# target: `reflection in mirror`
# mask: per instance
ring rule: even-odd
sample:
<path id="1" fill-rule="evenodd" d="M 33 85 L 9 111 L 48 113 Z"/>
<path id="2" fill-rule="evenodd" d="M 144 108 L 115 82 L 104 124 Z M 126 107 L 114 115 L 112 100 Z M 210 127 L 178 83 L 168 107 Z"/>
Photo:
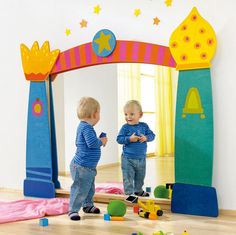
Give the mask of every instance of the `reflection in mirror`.
<path id="1" fill-rule="evenodd" d="M 174 182 L 174 129 L 175 105 L 178 75 L 175 69 L 161 66 L 144 64 L 133 64 L 124 63 L 120 64 L 109 64 L 89 67 L 73 71 L 58 75 L 53 85 L 56 127 L 59 171 L 59 179 L 63 188 L 69 191 L 72 182 L 69 171 L 70 162 L 75 152 L 75 139 L 77 126 L 79 121 L 76 114 L 77 101 L 84 96 L 92 96 L 100 102 L 101 108 L 101 118 L 95 129 L 98 135 L 102 132 L 107 133 L 108 141 L 106 147 L 102 148 L 102 155 L 97 167 L 98 173 L 96 177 L 96 181 L 97 191 L 104 192 L 120 193 L 123 189 L 121 168 L 120 164 L 121 160 L 121 148 L 116 141 L 117 134 L 121 126 L 125 123 L 123 107 L 127 100 L 134 99 L 139 100 L 142 105 L 144 113 L 141 121 L 146 122 L 156 135 L 155 141 L 148 143 L 146 174 L 144 187 L 151 187 L 152 193 L 157 185 Z"/>

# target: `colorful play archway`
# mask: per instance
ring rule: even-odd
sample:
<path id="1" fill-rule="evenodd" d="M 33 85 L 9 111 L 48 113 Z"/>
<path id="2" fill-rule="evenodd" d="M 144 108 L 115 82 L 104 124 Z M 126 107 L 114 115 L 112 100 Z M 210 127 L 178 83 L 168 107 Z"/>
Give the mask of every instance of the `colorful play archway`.
<path id="1" fill-rule="evenodd" d="M 214 54 L 216 46 L 216 40 L 214 32 L 207 22 L 203 20 L 194 7 L 186 19 L 173 33 L 170 39 L 170 47 L 150 43 L 133 41 L 117 40 L 112 52 L 107 56 L 101 56 L 93 49 L 93 42 L 80 45 L 60 53 L 59 50 L 50 51 L 49 45 L 46 41 L 40 49 L 36 41 L 30 49 L 22 43 L 21 48 L 22 62 L 26 79 L 30 81 L 30 87 L 28 111 L 27 136 L 26 161 L 26 178 L 24 181 L 24 194 L 27 196 L 33 196 L 49 198 L 55 197 L 55 189 L 61 187 L 58 178 L 57 149 L 56 142 L 52 84 L 57 74 L 90 66 L 111 63 L 144 63 L 167 66 L 180 69 L 176 110 L 175 145 L 175 177 L 177 182 L 191 184 L 211 186 L 212 176 L 213 146 L 213 122 L 212 101 L 210 68 L 210 61 Z M 189 89 L 196 91 L 186 103 L 186 99 Z M 199 118 L 199 114 L 197 110 L 204 110 L 204 118 Z M 49 84 L 49 89 L 46 89 L 47 80 Z M 199 95 L 199 99 L 196 99 L 195 93 Z M 184 110 L 185 118 L 183 118 L 183 108 Z M 198 19 L 200 24 L 195 24 Z M 191 40 L 192 46 L 188 45 Z M 105 45 L 110 50 L 109 46 Z"/>
<path id="2" fill-rule="evenodd" d="M 24 182 L 24 194 L 28 196 L 51 197 L 55 197 L 55 189 L 60 188 L 60 184 L 58 180 L 58 169 L 57 156 L 56 135 L 53 105 L 53 99 L 52 82 L 55 78 L 57 74 L 90 66 L 112 63 L 143 63 L 175 67 L 176 65 L 168 47 L 149 43 L 132 41 L 122 41 L 116 40 L 116 46 L 112 54 L 106 57 L 100 57 L 94 53 L 91 42 L 72 48 L 58 54 L 57 59 L 49 74 L 43 77 L 43 73 L 34 74 L 33 70 L 24 75 L 30 82 L 30 90 L 28 112 L 27 139 L 26 174 L 26 178 Z M 27 50 L 26 46 L 22 46 L 25 56 L 27 56 L 26 52 L 29 51 L 29 55 L 33 57 L 31 61 L 35 61 L 36 55 L 41 54 L 43 58 L 43 53 L 52 55 L 51 61 L 56 51 L 50 52 L 49 43 L 45 42 L 40 50 L 36 41 L 30 50 Z M 46 80 L 48 76 L 49 89 L 46 89 Z M 36 66 L 28 65 L 29 68 Z M 48 104 L 47 96 L 50 97 Z"/>

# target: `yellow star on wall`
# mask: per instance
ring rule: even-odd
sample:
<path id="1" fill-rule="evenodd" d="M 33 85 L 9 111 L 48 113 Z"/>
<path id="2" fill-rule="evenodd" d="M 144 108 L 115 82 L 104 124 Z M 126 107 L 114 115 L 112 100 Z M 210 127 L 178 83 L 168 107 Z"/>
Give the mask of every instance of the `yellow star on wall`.
<path id="1" fill-rule="evenodd" d="M 154 25 L 158 25 L 160 21 L 158 18 L 159 17 L 155 17 L 154 19 L 153 17 L 153 23 Z"/>
<path id="2" fill-rule="evenodd" d="M 71 30 L 68 28 L 67 27 L 65 32 L 67 37 L 68 36 L 71 34 Z"/>
<path id="3" fill-rule="evenodd" d="M 87 23 L 88 23 L 86 20 L 82 19 L 81 23 L 80 21 L 81 28 L 87 27 Z"/>
<path id="4" fill-rule="evenodd" d="M 139 9 L 135 9 L 134 11 L 134 15 L 137 17 L 141 14 L 141 10 Z"/>
<path id="5" fill-rule="evenodd" d="M 166 6 L 171 6 L 172 4 L 172 0 L 166 0 L 165 2 Z"/>
<path id="6" fill-rule="evenodd" d="M 111 34 L 106 35 L 102 32 L 101 31 L 100 37 L 95 40 L 95 41 L 99 46 L 98 53 L 100 54 L 104 49 L 108 50 L 112 50 L 111 49 L 109 42 L 110 37 L 111 39 Z"/>
<path id="7" fill-rule="evenodd" d="M 101 10 L 100 6 L 98 5 L 94 7 L 94 11 L 92 11 L 96 14 L 99 14 Z"/>

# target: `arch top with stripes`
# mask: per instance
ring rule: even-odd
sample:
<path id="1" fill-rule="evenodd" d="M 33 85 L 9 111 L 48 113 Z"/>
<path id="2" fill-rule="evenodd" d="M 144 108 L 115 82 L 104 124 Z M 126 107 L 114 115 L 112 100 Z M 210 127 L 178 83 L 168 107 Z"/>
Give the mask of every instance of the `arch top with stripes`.
<path id="1" fill-rule="evenodd" d="M 100 57 L 95 54 L 92 48 L 92 44 L 91 42 L 84 44 L 78 46 L 65 51 L 60 53 L 56 62 L 50 74 L 55 75 L 64 72 L 90 66 L 102 64 L 113 63 L 144 63 L 157 65 L 161 65 L 169 67 L 176 67 L 176 64 L 174 60 L 168 47 L 160 45 L 147 43 L 143 42 L 132 41 L 116 40 L 116 46 L 112 54 L 106 57 Z"/>

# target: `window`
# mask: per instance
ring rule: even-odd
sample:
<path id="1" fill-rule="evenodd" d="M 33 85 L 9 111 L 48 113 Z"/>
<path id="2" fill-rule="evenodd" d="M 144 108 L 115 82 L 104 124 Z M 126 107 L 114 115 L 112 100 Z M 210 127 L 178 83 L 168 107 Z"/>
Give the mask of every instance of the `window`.
<path id="1" fill-rule="evenodd" d="M 148 147 L 147 152 L 148 156 L 173 156 L 174 148 L 174 132 L 175 110 L 178 72 L 174 69 L 162 66 L 143 64 L 118 64 L 118 92 L 119 96 L 118 101 L 119 113 L 119 117 L 122 117 L 119 121 L 119 127 L 123 124 L 123 107 L 127 100 L 134 99 L 139 100 L 142 106 L 143 113 L 142 121 L 147 123 L 152 131 L 156 134 L 156 139 L 153 141 L 148 143 Z"/>

